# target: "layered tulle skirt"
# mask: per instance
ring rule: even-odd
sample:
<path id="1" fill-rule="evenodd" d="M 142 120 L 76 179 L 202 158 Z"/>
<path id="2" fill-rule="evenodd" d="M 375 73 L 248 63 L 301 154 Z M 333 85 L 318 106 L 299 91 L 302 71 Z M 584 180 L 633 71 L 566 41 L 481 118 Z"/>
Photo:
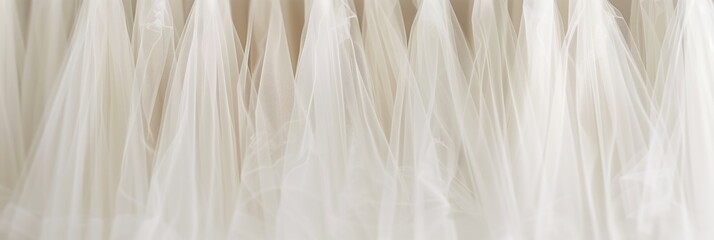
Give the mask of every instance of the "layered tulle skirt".
<path id="1" fill-rule="evenodd" d="M 35 0 L 0 0 L 0 239 L 706 239 L 714 237 L 708 225 L 714 220 L 714 165 L 714 83 L 714 3 L 708 0 L 638 0 L 626 1 L 584 0 L 462 1 L 432 0 Z"/>

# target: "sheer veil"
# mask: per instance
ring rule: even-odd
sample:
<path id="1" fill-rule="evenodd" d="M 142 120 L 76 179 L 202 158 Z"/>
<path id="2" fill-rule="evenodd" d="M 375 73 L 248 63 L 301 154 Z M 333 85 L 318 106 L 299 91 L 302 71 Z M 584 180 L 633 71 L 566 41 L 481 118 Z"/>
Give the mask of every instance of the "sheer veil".
<path id="1" fill-rule="evenodd" d="M 710 0 L 0 0 L 0 239 L 188 239 L 540 239 L 713 239 L 714 189 L 714 93 L 714 2 Z"/>

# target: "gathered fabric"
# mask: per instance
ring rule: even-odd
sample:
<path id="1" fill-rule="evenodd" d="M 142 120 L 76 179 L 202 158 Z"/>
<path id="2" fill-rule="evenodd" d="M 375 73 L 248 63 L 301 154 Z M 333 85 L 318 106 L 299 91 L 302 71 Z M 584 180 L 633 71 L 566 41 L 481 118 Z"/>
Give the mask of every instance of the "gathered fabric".
<path id="1" fill-rule="evenodd" d="M 548 239 L 714 239 L 714 93 L 714 0 L 151 0 L 0 0 L 0 239 L 166 239 Z"/>

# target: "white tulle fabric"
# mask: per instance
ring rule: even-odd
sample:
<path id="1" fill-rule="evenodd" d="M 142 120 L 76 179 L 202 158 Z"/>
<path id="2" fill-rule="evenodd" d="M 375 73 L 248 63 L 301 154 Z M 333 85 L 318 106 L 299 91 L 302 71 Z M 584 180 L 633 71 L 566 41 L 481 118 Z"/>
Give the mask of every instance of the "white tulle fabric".
<path id="1" fill-rule="evenodd" d="M 15 183 L 19 177 L 24 157 L 24 146 L 20 100 L 20 83 L 24 49 L 20 24 L 14 0 L 3 0 L 0 4 L 2 8 L 0 11 L 0 79 L 0 131 L 0 175 L 0 207 L 5 205 L 8 201 L 12 193 Z"/>
<path id="2" fill-rule="evenodd" d="M 714 3 L 710 0 L 129 0 L 0 0 L 0 239 L 141 239 L 714 239 L 714 117 Z"/>
<path id="3" fill-rule="evenodd" d="M 127 27 L 125 26 L 123 6 L 118 1 L 85 1 L 80 8 L 63 68 L 57 77 L 54 92 L 50 97 L 32 145 L 28 148 L 27 169 L 19 183 L 15 185 L 12 199 L 5 208 L 0 225 L 7 239 L 83 239 L 87 238 L 96 239 L 107 238 L 113 218 L 113 203 L 116 194 L 129 110 L 129 100 L 130 80 L 134 69 Z"/>

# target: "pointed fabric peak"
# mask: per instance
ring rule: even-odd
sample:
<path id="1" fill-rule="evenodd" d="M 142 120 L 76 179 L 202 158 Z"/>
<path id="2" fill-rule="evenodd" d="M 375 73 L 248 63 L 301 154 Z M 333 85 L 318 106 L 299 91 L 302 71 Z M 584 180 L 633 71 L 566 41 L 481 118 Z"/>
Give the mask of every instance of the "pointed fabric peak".
<path id="1" fill-rule="evenodd" d="M 132 233 L 137 231 L 142 216 L 146 210 L 146 203 L 148 192 L 150 175 L 152 171 L 156 146 L 163 109 L 164 96 L 174 55 L 176 31 L 182 29 L 183 18 L 179 3 L 166 0 L 138 0 L 137 5 L 137 15 L 134 28 L 133 41 L 137 53 L 136 63 L 131 92 L 131 107 L 126 144 L 123 153 L 119 186 L 115 209 L 117 218 L 113 224 L 112 239 L 125 239 L 130 238 Z"/>
<path id="2" fill-rule="evenodd" d="M 514 94 L 510 92 L 514 84 L 510 79 L 515 43 L 515 30 L 508 14 L 507 7 L 502 1 L 492 0 L 485 0 L 474 3 L 472 14 L 472 24 L 474 59 L 470 70 L 471 78 L 470 84 L 472 97 L 478 107 L 482 117 L 494 118 L 486 121 L 496 124 L 487 128 L 493 128 L 494 134 L 504 135 L 507 127 L 501 123 L 507 122 L 508 111 L 512 102 L 511 96 Z"/>
<path id="3" fill-rule="evenodd" d="M 237 55 L 242 49 L 230 17 L 229 0 L 198 0 L 194 3 L 177 51 L 177 57 L 168 87 L 165 107 L 159 137 L 147 206 L 146 218 L 137 234 L 138 238 L 157 239 L 223 239 L 227 234 L 239 184 L 239 154 L 236 123 L 237 115 L 236 105 L 242 104 L 236 94 L 236 84 L 239 78 L 241 62 Z"/>
<path id="4" fill-rule="evenodd" d="M 573 134 L 570 106 L 568 102 L 568 90 L 571 86 L 566 75 L 566 53 L 562 47 L 562 41 L 564 36 L 560 14 L 555 0 L 542 1 L 538 0 L 525 0 L 523 6 L 523 14 L 520 26 L 519 39 L 511 72 L 512 92 L 514 103 L 514 114 L 509 125 L 511 141 L 510 148 L 518 208 L 522 217 L 533 221 L 521 221 L 521 238 L 548 239 L 579 239 L 586 238 L 581 220 L 585 215 L 581 209 L 568 203 L 577 202 L 579 189 L 577 182 L 569 181 L 577 176 Z"/>
<path id="5" fill-rule="evenodd" d="M 467 77 L 472 61 L 464 36 L 455 17 L 449 1 L 425 0 L 419 5 L 411 31 L 409 46 L 409 58 L 419 92 L 419 100 L 413 103 L 415 109 L 422 106 L 427 115 L 421 124 L 427 124 L 429 132 L 419 132 L 420 136 L 433 138 L 433 146 L 424 146 L 423 157 L 413 159 L 414 183 L 413 197 L 414 201 L 414 237 L 428 239 L 433 238 L 454 239 L 458 236 L 477 236 L 481 229 L 466 227 L 479 220 L 477 216 L 481 214 L 481 204 L 475 196 L 475 178 L 480 176 L 471 170 L 478 169 L 476 159 L 478 154 L 476 139 L 479 129 L 465 127 L 476 118 L 475 109 L 468 99 L 468 84 Z M 427 143 L 424 138 L 419 138 L 423 145 Z M 412 121 L 422 121 L 420 118 Z"/>
<path id="6" fill-rule="evenodd" d="M 460 210 L 470 224 L 485 223 L 481 229 L 468 228 L 466 223 L 461 229 L 462 234 L 484 238 L 517 238 L 523 234 L 524 230 L 517 201 L 516 176 L 514 160 L 509 148 L 513 144 L 509 143 L 510 131 L 509 126 L 514 109 L 513 88 L 514 82 L 511 76 L 515 41 L 515 34 L 506 5 L 501 1 L 486 0 L 474 2 L 471 17 L 473 58 L 472 62 L 465 71 L 467 75 L 463 108 L 470 111 L 458 110 L 463 113 L 463 132 L 468 133 L 463 136 L 464 159 L 458 163 L 457 183 L 462 189 L 452 194 L 453 198 L 461 201 Z"/>
<path id="7" fill-rule="evenodd" d="M 121 1 L 85 1 L 82 5 L 63 69 L 58 79 L 51 103 L 47 107 L 33 147 L 30 152 L 31 164 L 3 216 L 3 220 L 9 224 L 1 224 L 8 235 L 3 238 L 61 239 L 108 238 L 113 217 L 113 209 L 129 110 L 129 95 L 130 81 L 133 68 L 130 45 Z"/>
<path id="8" fill-rule="evenodd" d="M 404 69 L 398 64 L 409 64 L 401 61 L 406 59 L 394 59 L 406 54 L 406 39 L 402 13 L 399 5 L 399 1 L 395 0 L 379 1 L 371 0 L 367 0 L 364 5 L 365 7 L 362 22 L 362 34 L 364 37 L 365 49 L 365 53 L 367 57 L 371 83 L 369 83 L 370 88 L 369 90 L 374 100 L 381 126 L 383 127 L 385 134 L 391 131 L 391 121 L 396 84 L 397 79 Z"/>
<path id="9" fill-rule="evenodd" d="M 388 160 L 386 139 L 377 121 L 376 112 L 365 84 L 368 80 L 355 13 L 345 1 L 314 0 L 309 14 L 310 18 L 305 29 L 305 37 L 296 76 L 295 101 L 285 154 L 282 190 L 276 230 L 278 239 L 375 239 L 380 227 L 378 223 L 379 203 L 386 173 L 383 166 Z"/>
<path id="10" fill-rule="evenodd" d="M 363 33 L 365 41 L 365 48 L 370 69 L 370 77 L 376 89 L 386 94 L 380 98 L 375 90 L 375 103 L 381 105 L 383 111 L 391 109 L 391 115 L 381 118 L 389 138 L 391 157 L 387 159 L 385 167 L 384 187 L 380 202 L 379 227 L 377 235 L 379 239 L 416 239 L 432 235 L 437 236 L 442 233 L 444 227 L 440 221 L 445 220 L 440 214 L 447 214 L 442 209 L 444 202 L 439 202 L 438 207 L 431 206 L 432 200 L 441 201 L 445 199 L 444 194 L 434 194 L 429 188 L 434 186 L 434 182 L 419 174 L 428 173 L 430 165 L 439 162 L 436 150 L 437 141 L 431 130 L 432 117 L 426 110 L 426 103 L 422 102 L 419 86 L 411 69 L 402 12 L 398 1 L 389 1 L 371 0 L 365 3 L 363 22 Z"/>
<path id="11" fill-rule="evenodd" d="M 249 117 L 254 124 L 251 132 L 244 131 L 240 133 L 247 136 L 246 148 L 242 151 L 241 172 L 241 185 L 231 227 L 231 238 L 266 239 L 274 239 L 276 232 L 276 217 L 280 199 L 282 167 L 292 111 L 294 84 L 293 72 L 280 0 L 252 2 L 248 24 L 248 47 L 252 76 L 252 85 L 257 88 L 255 99 L 255 111 Z M 246 130 L 242 126 L 239 130 Z"/>
<path id="12" fill-rule="evenodd" d="M 576 137 L 578 160 L 582 190 L 582 201 L 588 217 L 585 221 L 596 238 L 618 238 L 631 235 L 633 221 L 628 217 L 636 203 L 636 198 L 627 198 L 625 193 L 637 192 L 641 186 L 635 179 L 650 170 L 643 169 L 653 157 L 646 152 L 650 151 L 650 130 L 652 126 L 649 117 L 652 105 L 645 82 L 645 76 L 634 59 L 618 25 L 618 14 L 608 1 L 587 1 L 575 0 L 571 3 L 571 11 L 565 46 L 569 54 L 568 75 L 573 83 L 571 102 L 574 108 L 574 126 L 577 130 Z M 664 177 L 655 181 L 665 181 Z"/>
<path id="13" fill-rule="evenodd" d="M 632 2 L 629 25 L 632 33 L 632 44 L 634 49 L 636 49 L 640 56 L 634 56 L 640 58 L 644 65 L 647 75 L 649 81 L 647 83 L 650 87 L 654 87 L 657 74 L 657 70 L 660 59 L 660 53 L 662 49 L 662 45 L 669 21 L 674 11 L 674 2 L 671 0 L 634 0 Z"/>
<path id="14" fill-rule="evenodd" d="M 711 145 L 714 141 L 714 130 L 709 125 L 714 119 L 714 98 L 711 93 L 714 89 L 711 81 L 714 77 L 714 72 L 711 67 L 714 62 L 714 46 L 708 36 L 714 33 L 714 5 L 711 1 L 679 0 L 664 40 L 655 93 L 659 102 L 662 125 L 658 132 L 666 141 L 664 146 L 666 159 L 653 166 L 666 170 L 657 175 L 651 174 L 647 175 L 650 181 L 643 197 L 652 198 L 638 210 L 638 219 L 646 236 L 663 236 L 669 238 L 681 238 L 704 239 L 714 237 L 714 232 L 706 224 L 714 220 L 714 208 L 709 204 L 714 198 L 713 180 L 711 173 L 713 166 L 711 160 L 714 156 Z M 665 184 L 651 181 L 657 176 L 667 177 Z"/>
<path id="15" fill-rule="evenodd" d="M 22 79 L 20 85 L 25 147 L 30 147 L 34 139 L 46 108 L 47 102 L 51 99 L 58 81 L 58 77 L 70 45 L 69 45 L 76 19 L 79 13 L 81 0 L 32 0 L 31 5 L 29 27 L 27 36 L 27 48 Z"/>

